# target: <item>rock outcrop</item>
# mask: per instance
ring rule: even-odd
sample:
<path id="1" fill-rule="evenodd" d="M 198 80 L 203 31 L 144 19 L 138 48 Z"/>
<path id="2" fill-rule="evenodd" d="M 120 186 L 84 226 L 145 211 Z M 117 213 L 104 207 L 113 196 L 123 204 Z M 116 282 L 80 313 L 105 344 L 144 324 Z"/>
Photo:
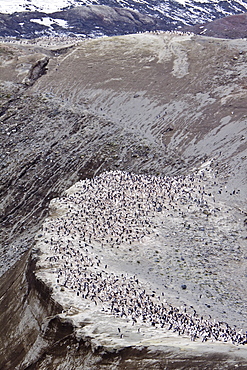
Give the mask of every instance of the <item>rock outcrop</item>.
<path id="1" fill-rule="evenodd" d="M 0 292 L 1 304 L 0 319 L 1 323 L 0 340 L 1 349 L 0 362 L 0 368 L 8 370 L 21 370 L 28 369 L 36 370 L 66 368 L 73 370 L 82 369 L 94 370 L 108 368 L 119 370 L 124 369 L 150 369 L 154 370 L 161 367 L 165 367 L 169 369 L 216 369 L 223 368 L 229 370 L 236 366 L 242 370 L 247 367 L 246 350 L 230 347 L 224 344 L 216 347 L 210 346 L 196 346 L 189 342 L 182 344 L 181 341 L 171 340 L 165 338 L 163 343 L 156 344 L 151 342 L 145 346 L 131 346 L 103 347 L 95 344 L 92 336 L 83 334 L 83 329 L 93 320 L 82 322 L 79 326 L 74 323 L 71 315 L 61 315 L 62 307 L 54 301 L 51 295 L 52 290 L 39 279 L 35 275 L 37 256 L 28 252 L 6 273 L 2 276 Z"/>
<path id="2" fill-rule="evenodd" d="M 47 70 L 47 66 L 49 62 L 49 58 L 47 57 L 42 58 L 44 59 L 39 60 L 32 65 L 32 66 L 29 73 L 27 77 L 24 81 L 24 84 L 28 86 L 33 85 L 38 78 L 45 74 Z"/>

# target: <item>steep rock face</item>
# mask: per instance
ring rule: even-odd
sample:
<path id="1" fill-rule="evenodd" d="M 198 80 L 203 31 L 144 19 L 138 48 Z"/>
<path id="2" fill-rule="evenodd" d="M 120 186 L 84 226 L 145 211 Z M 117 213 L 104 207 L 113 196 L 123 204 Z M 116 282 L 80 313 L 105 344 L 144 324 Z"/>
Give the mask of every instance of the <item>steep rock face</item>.
<path id="1" fill-rule="evenodd" d="M 87 321 L 76 326 L 70 316 L 65 317 L 59 316 L 63 308 L 54 301 L 51 295 L 53 291 L 35 276 L 37 257 L 36 254 L 25 253 L 15 266 L 2 276 L 0 292 L 1 304 L 0 318 L 1 322 L 0 341 L 1 352 L 0 359 L 0 367 L 7 370 L 21 370 L 28 369 L 36 370 L 61 368 L 74 370 L 81 369 L 120 369 L 157 369 L 164 366 L 169 369 L 217 369 L 222 368 L 231 370 L 233 365 L 241 369 L 245 369 L 247 363 L 242 349 L 238 351 L 233 348 L 229 348 L 229 353 L 223 348 L 219 347 L 215 349 L 209 347 L 199 348 L 183 347 L 181 352 L 181 344 L 176 345 L 172 342 L 166 341 L 163 346 L 150 343 L 147 347 L 143 346 L 108 348 L 93 344 L 93 337 L 83 334 L 83 326 L 87 326 Z"/>
<path id="2" fill-rule="evenodd" d="M 61 312 L 61 307 L 49 298 L 51 293 L 48 287 L 40 281 L 36 279 L 33 271 L 36 262 L 28 257 L 30 253 L 26 252 L 22 257 L 15 266 L 14 266 L 2 277 L 0 290 L 1 302 L 1 331 L 0 335 L 1 347 L 1 355 L 0 364 L 1 368 L 8 369 L 19 368 L 24 358 L 28 356 L 29 351 L 34 351 L 34 343 L 37 341 L 40 334 L 44 329 L 46 322 L 45 318 L 47 318 L 53 314 Z M 44 333 L 40 343 L 41 348 L 46 346 L 49 342 L 49 335 Z M 50 331 L 46 328 L 47 333 Z"/>
<path id="3" fill-rule="evenodd" d="M 44 57 L 43 59 L 37 61 L 31 68 L 29 74 L 25 80 L 24 83 L 29 86 L 33 84 L 34 84 L 34 82 L 44 74 L 46 73 L 46 68 L 49 62 L 49 58 L 48 57 Z"/>

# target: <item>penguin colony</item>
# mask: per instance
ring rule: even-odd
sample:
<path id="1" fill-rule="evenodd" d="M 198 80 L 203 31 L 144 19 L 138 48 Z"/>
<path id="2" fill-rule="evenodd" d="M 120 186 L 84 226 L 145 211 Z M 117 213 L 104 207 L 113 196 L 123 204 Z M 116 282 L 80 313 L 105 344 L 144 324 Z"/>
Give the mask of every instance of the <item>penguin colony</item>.
<path id="1" fill-rule="evenodd" d="M 113 251 L 120 248 L 127 252 L 131 244 L 139 242 L 146 236 L 152 234 L 152 220 L 159 212 L 168 212 L 172 204 L 184 204 L 204 210 L 209 206 L 202 179 L 205 175 L 203 171 L 193 175 L 172 177 L 159 177 L 148 175 L 139 175 L 118 171 L 110 171 L 91 179 L 84 180 L 79 182 L 59 200 L 59 205 L 63 207 L 64 213 L 55 218 L 48 219 L 43 226 L 44 242 L 50 251 L 47 261 L 51 267 L 57 283 L 63 290 L 70 289 L 79 299 L 92 301 L 103 312 L 132 322 L 166 330 L 171 330 L 179 335 L 188 337 L 192 340 L 232 342 L 234 344 L 247 344 L 247 335 L 237 331 L 226 323 L 200 317 L 192 307 L 176 308 L 166 303 L 163 292 L 158 296 L 154 291 L 148 290 L 136 275 L 131 276 L 126 273 L 118 273 L 111 271 L 111 266 L 106 264 L 97 252 L 96 246 L 102 250 L 107 246 Z"/>

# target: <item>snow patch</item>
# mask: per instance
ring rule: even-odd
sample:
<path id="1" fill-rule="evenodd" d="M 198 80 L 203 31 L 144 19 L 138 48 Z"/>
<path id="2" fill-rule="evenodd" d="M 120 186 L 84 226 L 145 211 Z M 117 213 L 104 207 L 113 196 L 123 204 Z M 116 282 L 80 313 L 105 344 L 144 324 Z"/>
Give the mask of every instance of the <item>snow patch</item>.
<path id="1" fill-rule="evenodd" d="M 0 12 L 5 13 L 10 13 L 28 11 L 42 11 L 47 13 L 51 13 L 72 5 L 83 5 L 84 1 L 68 0 L 34 0 L 36 1 L 28 0 L 1 0 L 0 5 Z M 80 4 L 77 3 L 82 3 Z"/>
<path id="2" fill-rule="evenodd" d="M 155 9 L 159 13 L 169 17 L 171 15 L 170 11 L 172 10 L 172 17 L 179 15 L 181 15 L 181 9 L 176 3 L 184 6 L 189 13 L 194 8 L 198 8 L 202 13 L 207 9 L 213 10 L 219 8 L 219 1 L 211 0 L 177 0 L 171 5 L 170 1 L 155 0 L 114 0 L 111 2 L 107 0 L 44 0 L 0 0 L 0 13 L 10 13 L 28 11 L 39 11 L 49 13 L 55 12 L 65 8 L 86 5 L 97 5 L 95 4 L 103 5 L 124 7 L 142 11 L 141 8 L 146 13 L 149 8 L 151 14 Z M 247 4 L 245 0 L 235 0 L 232 5 L 229 1 L 229 5 L 224 7 L 222 5 L 223 14 L 227 15 L 242 11 L 247 10 Z M 163 8 L 164 12 L 161 12 Z M 168 12 L 164 10 L 170 10 Z"/>
<path id="3" fill-rule="evenodd" d="M 44 26 L 51 27 L 54 25 L 57 25 L 64 28 L 68 28 L 69 27 L 68 22 L 62 19 L 55 19 L 48 17 L 43 17 L 45 18 L 37 19 L 30 19 L 31 22 L 34 22 Z"/>

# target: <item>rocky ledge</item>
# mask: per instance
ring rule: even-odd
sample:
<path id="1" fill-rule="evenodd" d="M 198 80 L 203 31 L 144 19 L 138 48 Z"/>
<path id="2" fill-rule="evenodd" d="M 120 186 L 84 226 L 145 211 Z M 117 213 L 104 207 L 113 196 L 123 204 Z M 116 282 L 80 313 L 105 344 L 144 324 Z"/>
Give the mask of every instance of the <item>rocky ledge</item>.
<path id="1" fill-rule="evenodd" d="M 8 328 L 9 340 L 2 340 L 1 347 L 4 354 L 1 358 L 1 366 L 6 369 L 56 369 L 58 365 L 72 369 L 94 369 L 110 367 L 114 369 L 155 369 L 165 366 L 170 369 L 219 369 L 245 368 L 247 364 L 245 345 L 247 341 L 246 334 L 224 321 L 214 320 L 223 316 L 221 302 L 226 317 L 233 322 L 238 322 L 235 310 L 239 310 L 238 303 L 228 298 L 239 293 L 239 301 L 247 299 L 242 291 L 241 277 L 235 268 L 233 284 L 229 279 L 224 287 L 224 269 L 233 269 L 233 263 L 243 258 L 244 249 L 239 250 L 239 240 L 231 240 L 231 250 L 227 251 L 229 241 L 216 252 L 216 246 L 211 239 L 218 240 L 232 233 L 233 222 L 238 233 L 241 223 L 234 209 L 215 202 L 214 195 L 207 192 L 216 179 L 206 166 L 194 176 L 184 177 L 159 177 L 138 175 L 117 171 L 102 174 L 92 180 L 81 181 L 66 191 L 63 197 L 52 201 L 50 207 L 50 215 L 37 235 L 35 247 L 31 253 L 25 254 L 17 264 L 2 277 L 3 285 L 1 290 L 2 308 L 1 318 Z M 193 236 L 190 240 L 190 246 L 186 246 L 190 239 L 185 235 L 188 228 Z M 198 230 L 202 232 L 205 248 L 204 252 Z M 211 288 L 211 299 L 207 294 L 206 286 Z M 243 327 L 247 321 L 241 313 Z M 199 267 L 203 264 L 203 270 L 199 277 Z M 193 258 L 197 248 L 201 253 Z M 200 300 L 194 298 L 200 292 Z M 213 254 L 217 254 L 214 265 Z M 225 288 L 229 295 L 225 297 Z"/>

